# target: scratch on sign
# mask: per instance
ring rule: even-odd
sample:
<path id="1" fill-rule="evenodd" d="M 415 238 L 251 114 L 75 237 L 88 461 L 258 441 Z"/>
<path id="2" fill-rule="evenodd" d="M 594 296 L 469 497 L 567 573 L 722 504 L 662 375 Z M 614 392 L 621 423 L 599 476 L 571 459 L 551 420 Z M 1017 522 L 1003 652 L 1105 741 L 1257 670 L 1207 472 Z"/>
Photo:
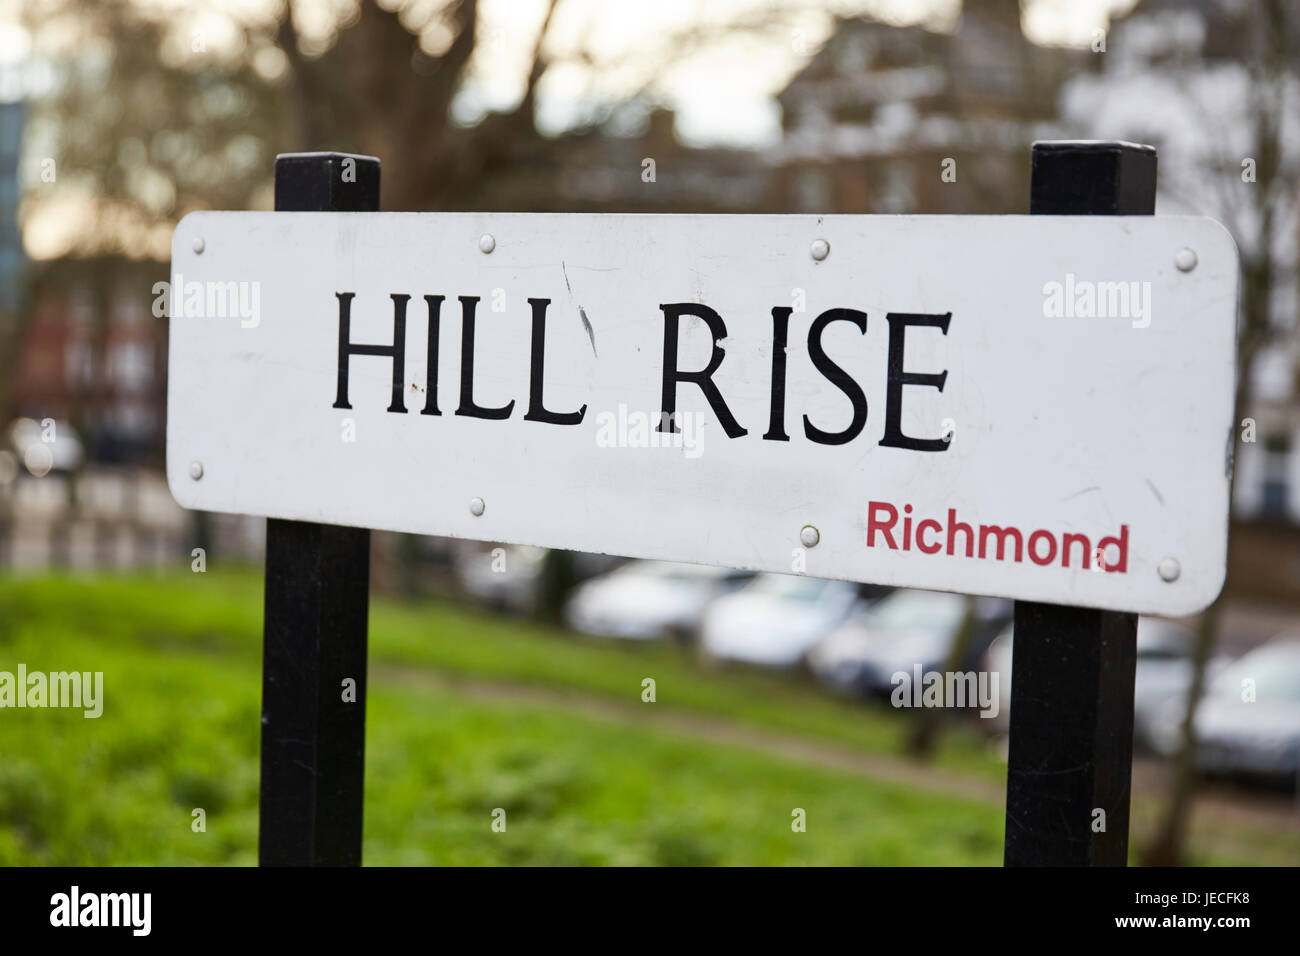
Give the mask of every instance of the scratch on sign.
<path id="1" fill-rule="evenodd" d="M 593 355 L 598 357 L 598 354 L 594 337 L 594 330 L 585 310 L 580 304 L 577 307 L 580 319 L 590 341 L 593 351 Z M 562 271 L 568 293 L 569 293 L 571 304 L 573 299 L 573 291 L 568 277 L 566 264 L 562 261 Z"/>

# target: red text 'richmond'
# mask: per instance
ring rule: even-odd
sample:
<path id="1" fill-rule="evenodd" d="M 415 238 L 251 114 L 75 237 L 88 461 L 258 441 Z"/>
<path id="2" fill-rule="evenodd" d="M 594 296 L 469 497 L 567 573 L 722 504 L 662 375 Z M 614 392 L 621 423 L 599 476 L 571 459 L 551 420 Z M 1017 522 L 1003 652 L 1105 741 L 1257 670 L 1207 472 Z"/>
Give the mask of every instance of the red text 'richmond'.
<path id="1" fill-rule="evenodd" d="M 1127 567 L 1129 525 L 1121 525 L 1118 536 L 1101 537 L 1094 543 L 1086 535 L 1075 533 L 1058 534 L 1042 528 L 1028 532 L 1012 525 L 973 524 L 958 520 L 956 509 L 948 508 L 946 522 L 930 518 L 914 520 L 911 504 L 903 505 L 901 518 L 897 506 L 886 502 L 870 501 L 868 507 L 866 543 L 868 547 L 887 547 L 892 550 L 917 551 L 926 554 L 961 554 L 967 557 L 1021 562 L 1026 559 L 1043 566 L 1060 562 L 1061 566 L 1124 573 Z"/>

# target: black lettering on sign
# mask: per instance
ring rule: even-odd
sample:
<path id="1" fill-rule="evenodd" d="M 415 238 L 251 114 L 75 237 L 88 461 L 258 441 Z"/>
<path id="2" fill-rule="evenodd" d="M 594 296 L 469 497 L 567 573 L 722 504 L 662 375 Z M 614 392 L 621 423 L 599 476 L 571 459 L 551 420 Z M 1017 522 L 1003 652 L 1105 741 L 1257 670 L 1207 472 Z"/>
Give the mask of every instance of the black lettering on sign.
<path id="1" fill-rule="evenodd" d="M 424 298 L 427 304 L 428 314 L 428 336 L 426 378 L 426 403 L 420 414 L 437 416 L 441 414 L 437 406 L 438 373 L 441 305 L 445 296 L 425 294 Z"/>
<path id="2" fill-rule="evenodd" d="M 906 329 L 911 326 L 936 327 L 946 336 L 952 313 L 942 314 L 888 313 L 886 317 L 889 324 L 888 367 L 885 431 L 879 445 L 923 451 L 946 451 L 951 445 L 942 438 L 924 439 L 905 435 L 901 429 L 903 387 L 907 385 L 936 387 L 942 393 L 948 370 L 936 374 L 908 372 L 903 371 Z"/>
<path id="3" fill-rule="evenodd" d="M 514 405 L 513 398 L 507 405 L 495 408 L 482 407 L 476 404 L 473 397 L 475 314 L 476 305 L 479 300 L 478 296 L 458 296 L 462 306 L 462 337 L 461 360 L 460 404 L 454 415 L 494 420 L 503 420 L 509 417 Z"/>
<path id="4" fill-rule="evenodd" d="M 546 309 L 551 299 L 528 298 L 532 311 L 532 322 L 530 368 L 530 387 L 529 408 L 524 418 L 528 420 L 563 425 L 577 425 L 583 420 L 587 407 L 585 402 L 577 412 L 559 413 L 547 410 L 543 403 L 545 331 Z"/>
<path id="5" fill-rule="evenodd" d="M 821 337 L 826 326 L 835 321 L 850 321 L 865 335 L 867 328 L 867 315 L 859 311 L 845 308 L 829 309 L 820 314 L 811 326 L 808 337 L 808 348 L 813 364 L 824 377 L 847 395 L 852 403 L 853 417 L 848 427 L 837 433 L 826 432 L 814 426 L 805 414 L 803 419 L 806 436 L 815 443 L 830 445 L 840 445 L 849 442 L 861 432 L 867 420 L 868 409 L 865 395 L 859 385 L 839 366 L 826 355 L 821 343 Z"/>
<path id="6" fill-rule="evenodd" d="M 726 326 L 719 314 L 707 306 L 696 303 L 660 304 L 665 318 L 664 353 L 662 372 L 662 416 L 656 431 L 679 431 L 672 418 L 676 412 L 676 387 L 678 382 L 689 382 L 699 386 L 730 439 L 749 433 L 733 417 L 712 377 L 722 361 L 725 353 L 718 343 L 727 336 Z M 712 353 L 708 363 L 704 369 L 692 372 L 681 371 L 677 368 L 679 320 L 682 315 L 693 315 L 703 320 L 708 325 L 712 338 Z"/>
<path id="7" fill-rule="evenodd" d="M 733 416 L 713 378 L 726 354 L 721 344 L 729 334 L 721 314 L 700 302 L 659 304 L 664 317 L 663 362 L 661 369 L 661 416 L 656 432 L 678 432 L 675 422 L 678 384 L 689 383 L 700 389 L 730 439 L 749 434 Z M 948 372 L 927 373 L 904 371 L 905 339 L 908 327 L 932 327 L 947 335 L 952 313 L 890 313 L 886 314 L 888 329 L 885 425 L 879 445 L 918 451 L 946 451 L 951 444 L 942 437 L 920 438 L 902 433 L 902 402 L 904 386 L 944 388 Z M 850 443 L 861 434 L 868 420 L 868 402 L 862 386 L 828 355 L 821 341 L 827 326 L 838 321 L 850 322 L 865 336 L 868 324 L 867 313 L 849 308 L 831 308 L 816 316 L 807 334 L 808 357 L 818 372 L 850 400 L 852 421 L 839 432 L 824 431 L 803 414 L 804 434 L 811 443 L 833 446 Z M 337 384 L 334 408 L 351 409 L 349 394 L 350 363 L 353 356 L 386 357 L 393 363 L 389 412 L 406 413 L 404 401 L 406 313 L 411 295 L 393 292 L 393 344 L 358 344 L 351 341 L 351 309 L 354 292 L 335 292 L 339 310 Z M 588 406 L 585 402 L 577 411 L 552 411 L 544 403 L 546 322 L 550 298 L 528 298 L 532 313 L 527 421 L 572 426 L 583 422 Z M 460 392 L 456 416 L 505 421 L 512 415 L 514 399 L 499 407 L 480 406 L 474 398 L 475 322 L 478 296 L 458 296 L 462 313 Z M 792 307 L 773 306 L 769 424 L 763 440 L 789 442 L 785 426 L 789 326 Z M 428 320 L 426 379 L 426 399 L 420 415 L 441 416 L 438 404 L 440 324 L 443 295 L 424 294 Z M 711 357 L 701 370 L 683 370 L 678 367 L 681 317 L 693 316 L 705 322 L 711 335 Z"/>
<path id="8" fill-rule="evenodd" d="M 350 312 L 354 292 L 336 293 L 339 303 L 338 364 L 336 399 L 333 408 L 352 409 L 348 399 L 348 390 L 350 359 L 354 355 L 386 356 L 392 359 L 392 396 L 388 411 L 406 413 L 403 398 L 406 304 L 410 297 L 404 294 L 394 294 L 390 296 L 394 303 L 394 340 L 392 346 L 353 344 L 350 339 Z"/>
<path id="9" fill-rule="evenodd" d="M 787 306 L 772 308 L 773 327 L 771 388 L 769 430 L 762 436 L 764 440 L 789 441 L 789 437 L 784 428 L 788 326 L 792 308 Z"/>

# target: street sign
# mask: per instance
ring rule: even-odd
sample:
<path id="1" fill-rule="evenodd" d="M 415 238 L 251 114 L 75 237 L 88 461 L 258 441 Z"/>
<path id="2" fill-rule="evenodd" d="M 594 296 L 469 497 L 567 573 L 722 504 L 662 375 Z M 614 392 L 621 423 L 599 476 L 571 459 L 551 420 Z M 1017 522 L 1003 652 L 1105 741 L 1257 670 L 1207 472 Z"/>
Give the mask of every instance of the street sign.
<path id="1" fill-rule="evenodd" d="M 167 473 L 173 496 L 187 508 L 630 555 L 1147 613 L 1186 614 L 1207 606 L 1221 589 L 1226 563 L 1238 259 L 1231 237 L 1213 220 L 1186 217 L 724 216 L 235 212 L 190 214 L 176 227 L 172 261 Z"/>

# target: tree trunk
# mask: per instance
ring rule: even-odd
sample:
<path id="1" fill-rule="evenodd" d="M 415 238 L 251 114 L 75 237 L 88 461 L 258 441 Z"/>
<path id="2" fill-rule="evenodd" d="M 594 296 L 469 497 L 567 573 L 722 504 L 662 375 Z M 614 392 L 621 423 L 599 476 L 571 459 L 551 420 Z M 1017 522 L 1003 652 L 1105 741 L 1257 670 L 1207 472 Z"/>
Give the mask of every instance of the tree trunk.
<path id="1" fill-rule="evenodd" d="M 945 712 L 944 708 L 931 708 L 921 707 L 912 721 L 906 747 L 907 754 L 920 759 L 929 759 L 937 748 Z M 973 596 L 966 596 L 963 617 L 953 635 L 944 666 L 945 672 L 951 673 L 960 670 L 969 651 L 975 628 L 977 599 Z"/>

